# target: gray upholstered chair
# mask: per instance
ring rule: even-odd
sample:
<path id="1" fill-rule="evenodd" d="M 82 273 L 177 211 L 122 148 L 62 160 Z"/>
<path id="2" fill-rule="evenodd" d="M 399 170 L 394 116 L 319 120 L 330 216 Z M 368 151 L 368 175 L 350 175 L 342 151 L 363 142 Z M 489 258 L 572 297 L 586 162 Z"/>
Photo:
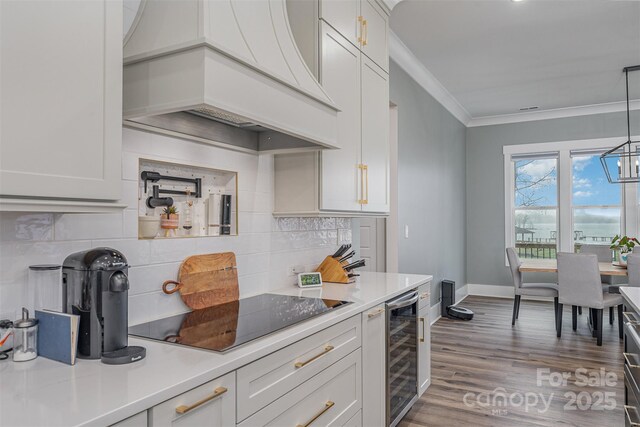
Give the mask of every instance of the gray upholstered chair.
<path id="1" fill-rule="evenodd" d="M 523 283 L 522 273 L 519 270 L 521 263 L 519 258 L 514 248 L 507 248 L 506 251 L 514 283 L 515 293 L 512 321 L 513 326 L 519 314 L 521 296 L 554 297 L 554 309 L 556 312 L 556 318 L 557 320 L 558 298 L 558 285 L 554 283 Z"/>
<path id="2" fill-rule="evenodd" d="M 572 313 L 573 329 L 577 330 L 577 307 L 581 306 L 590 308 L 591 317 L 596 335 L 598 347 L 602 345 L 602 326 L 603 309 L 618 306 L 618 319 L 619 335 L 622 340 L 622 298 L 620 294 L 612 294 L 604 291 L 600 276 L 597 255 L 591 254 L 557 253 L 558 275 L 559 304 L 557 312 L 557 336 L 561 337 L 562 323 L 562 313 L 564 304 L 572 305 Z"/>
<path id="3" fill-rule="evenodd" d="M 601 245 L 598 244 L 594 245 L 582 245 L 579 253 L 594 254 L 598 257 L 598 262 L 611 262 L 613 257 L 612 252 L 609 245 Z M 616 283 L 614 276 L 604 275 L 600 277 L 603 285 L 603 290 L 612 293 L 619 293 L 619 289 L 620 283 Z M 615 317 L 613 307 L 609 307 L 609 323 L 612 325 Z"/>
<path id="4" fill-rule="evenodd" d="M 627 260 L 628 286 L 636 287 L 640 287 L 640 253 L 634 252 L 628 256 Z"/>

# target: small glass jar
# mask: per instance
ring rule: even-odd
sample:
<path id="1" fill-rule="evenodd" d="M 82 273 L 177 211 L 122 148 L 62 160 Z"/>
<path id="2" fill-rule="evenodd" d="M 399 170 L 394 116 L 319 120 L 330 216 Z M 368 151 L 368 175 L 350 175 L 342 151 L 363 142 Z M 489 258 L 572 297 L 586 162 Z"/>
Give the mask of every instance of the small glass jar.
<path id="1" fill-rule="evenodd" d="M 28 283 L 28 300 L 27 308 L 34 310 L 50 309 L 56 311 L 63 311 L 62 300 L 61 269 L 61 265 L 46 264 L 44 265 L 33 265 L 29 266 Z"/>
<path id="2" fill-rule="evenodd" d="M 37 358 L 37 345 L 38 319 L 33 318 L 29 318 L 29 313 L 27 309 L 23 307 L 22 312 L 22 318 L 15 321 L 13 325 L 14 331 L 14 340 L 13 361 L 18 362 L 31 360 Z"/>

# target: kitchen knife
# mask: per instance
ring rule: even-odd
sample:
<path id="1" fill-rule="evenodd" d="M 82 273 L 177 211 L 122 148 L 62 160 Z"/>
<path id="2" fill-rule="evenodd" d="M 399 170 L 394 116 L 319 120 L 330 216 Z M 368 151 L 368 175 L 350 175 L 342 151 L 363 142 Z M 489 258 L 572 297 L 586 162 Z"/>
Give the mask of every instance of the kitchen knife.
<path id="1" fill-rule="evenodd" d="M 343 267 L 344 270 L 346 271 L 350 271 L 356 268 L 359 268 L 365 266 L 365 261 L 366 260 L 362 259 Z"/>
<path id="2" fill-rule="evenodd" d="M 346 245 L 342 244 L 332 256 L 334 258 L 338 258 L 342 255 L 341 254 L 346 250 L 344 249 Z"/>
<path id="3" fill-rule="evenodd" d="M 348 260 L 348 259 L 352 258 L 355 254 L 355 251 L 356 250 L 352 251 L 348 254 L 339 259 L 340 264 L 341 263 Z"/>
<path id="4" fill-rule="evenodd" d="M 340 257 L 344 254 L 351 248 L 351 244 L 345 244 L 344 246 L 343 244 L 337 253 L 338 254 L 333 257 Z"/>

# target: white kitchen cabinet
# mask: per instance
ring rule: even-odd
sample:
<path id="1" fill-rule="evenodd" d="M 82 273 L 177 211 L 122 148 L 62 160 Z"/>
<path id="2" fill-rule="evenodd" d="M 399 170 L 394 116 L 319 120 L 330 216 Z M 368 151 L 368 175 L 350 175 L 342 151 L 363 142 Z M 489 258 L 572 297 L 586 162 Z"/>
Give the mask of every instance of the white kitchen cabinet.
<path id="1" fill-rule="evenodd" d="M 324 210 L 357 211 L 362 208 L 357 196 L 363 190 L 359 166 L 361 162 L 361 94 L 361 75 L 360 54 L 358 50 L 330 26 L 322 22 L 322 53 L 320 61 L 320 78 L 324 88 L 341 110 L 338 116 L 338 136 L 341 147 L 339 150 L 329 150 L 320 154 L 321 166 L 321 198 L 320 205 Z"/>
<path id="2" fill-rule="evenodd" d="M 362 318 L 363 389 L 362 404 L 363 409 L 362 426 L 383 426 L 386 420 L 386 339 L 385 304 L 381 304 L 363 313 Z"/>
<path id="3" fill-rule="evenodd" d="M 361 0 L 361 16 L 364 21 L 361 48 L 366 55 L 386 72 L 388 72 L 388 15 L 375 0 Z"/>
<path id="4" fill-rule="evenodd" d="M 360 37 L 361 24 L 358 18 L 360 14 L 360 0 L 319 0 L 319 16 L 341 34 L 347 40 L 355 46 L 358 46 L 360 42 L 358 38 Z"/>
<path id="5" fill-rule="evenodd" d="M 278 398 L 319 373 L 331 365 L 357 349 L 361 346 L 361 321 L 358 315 L 332 326 L 258 360 L 237 370 L 238 421 L 242 421 Z"/>
<path id="6" fill-rule="evenodd" d="M 355 45 L 337 29 L 341 20 L 334 15 L 352 13 L 353 1 L 320 1 L 319 37 L 317 41 L 319 60 L 319 79 L 325 90 L 340 109 L 338 116 L 338 136 L 339 150 L 325 150 L 321 153 L 286 154 L 276 155 L 274 163 L 275 177 L 274 215 L 280 216 L 303 215 L 311 216 L 320 215 L 388 215 L 390 205 L 389 101 L 388 76 L 387 72 L 361 51 L 361 46 Z M 318 19 L 314 14 L 297 7 L 290 7 L 290 18 L 296 39 L 304 39 L 299 49 L 310 49 L 309 32 Z M 371 5 L 365 6 L 384 14 L 384 10 L 373 0 Z M 311 52 L 302 52 L 305 58 L 310 57 Z M 380 23 L 376 21 L 373 29 L 379 28 Z M 383 56 L 387 56 L 386 43 Z M 386 32 L 387 21 L 384 22 Z"/>
<path id="7" fill-rule="evenodd" d="M 430 372 L 431 368 L 430 321 L 430 303 L 429 292 L 430 282 L 418 288 L 419 295 L 418 314 L 418 332 L 419 336 L 418 349 L 418 395 L 422 396 L 429 386 L 431 381 Z"/>
<path id="8" fill-rule="evenodd" d="M 361 70 L 362 80 L 362 94 L 361 98 L 362 112 L 362 162 L 365 166 L 363 183 L 365 187 L 363 191 L 366 203 L 362 205 L 362 210 L 366 212 L 388 212 L 390 208 L 390 157 L 389 134 L 389 88 L 388 75 L 372 61 L 368 58 L 363 57 Z"/>
<path id="9" fill-rule="evenodd" d="M 136 427 L 147 426 L 148 422 L 148 411 L 145 410 L 137 414 L 123 420 L 115 424 L 111 425 L 111 427 Z"/>
<path id="10" fill-rule="evenodd" d="M 361 408 L 362 397 L 361 368 L 361 350 L 358 349 L 322 371 L 310 379 L 248 418 L 238 425 L 239 427 L 312 425 L 337 427 L 346 425 Z"/>
<path id="11" fill-rule="evenodd" d="M 235 372 L 232 372 L 157 405 L 149 410 L 150 427 L 176 426 L 185 427 L 200 427 L 205 425 L 211 427 L 227 427 L 236 425 L 236 405 Z"/>
<path id="12" fill-rule="evenodd" d="M 0 210 L 42 210 L 67 211 L 83 210 L 92 211 L 105 209 L 120 198 L 121 184 L 122 90 L 122 1 L 115 0 L 91 1 L 0 1 L 0 60 L 2 64 L 0 81 Z M 85 204 L 78 200 L 92 200 Z"/>

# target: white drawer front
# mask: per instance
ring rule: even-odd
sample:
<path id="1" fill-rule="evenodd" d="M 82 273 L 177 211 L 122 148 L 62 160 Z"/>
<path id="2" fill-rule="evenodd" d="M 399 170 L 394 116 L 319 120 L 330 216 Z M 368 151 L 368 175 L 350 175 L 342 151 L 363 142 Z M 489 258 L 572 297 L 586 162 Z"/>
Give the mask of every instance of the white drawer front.
<path id="1" fill-rule="evenodd" d="M 361 323 L 358 315 L 317 333 L 256 361 L 242 368 L 237 371 L 238 415 L 238 420 L 242 420 L 264 407 L 356 349 L 361 346 Z"/>
<path id="2" fill-rule="evenodd" d="M 429 307 L 430 305 L 430 292 L 431 282 L 422 285 L 418 287 L 419 299 L 419 308 Z"/>
<path id="3" fill-rule="evenodd" d="M 232 426 L 236 424 L 235 411 L 236 402 L 235 383 L 235 373 L 232 372 L 164 402 L 150 409 L 149 418 L 153 427 L 168 426 L 196 426 L 223 427 Z"/>
<path id="4" fill-rule="evenodd" d="M 326 426 L 344 426 L 348 424 L 361 408 L 361 350 L 358 349 L 275 401 L 241 423 L 238 427 L 271 426 L 286 426 L 309 425 L 313 427 Z"/>
<path id="5" fill-rule="evenodd" d="M 357 414 L 352 417 L 343 427 L 363 427 L 363 421 L 362 410 L 359 410 Z M 372 427 L 370 426 L 365 426 L 368 427 Z"/>

